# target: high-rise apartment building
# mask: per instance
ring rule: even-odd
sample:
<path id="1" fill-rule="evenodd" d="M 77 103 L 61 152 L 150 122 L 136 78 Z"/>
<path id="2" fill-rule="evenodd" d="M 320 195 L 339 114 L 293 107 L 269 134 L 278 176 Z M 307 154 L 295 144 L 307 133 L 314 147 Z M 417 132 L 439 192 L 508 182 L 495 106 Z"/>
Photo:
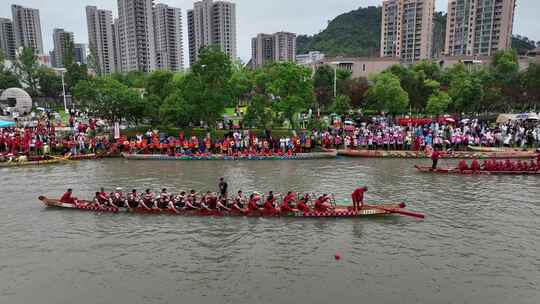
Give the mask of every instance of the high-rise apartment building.
<path id="1" fill-rule="evenodd" d="M 154 33 L 153 0 L 118 0 L 118 30 L 119 37 L 116 39 L 119 41 L 120 69 L 123 72 L 138 71 L 148 72 L 156 69 L 156 53 Z"/>
<path id="2" fill-rule="evenodd" d="M 216 45 L 232 59 L 236 59 L 237 53 L 236 30 L 236 5 L 230 2 L 224 1 L 203 0 L 194 3 L 194 8 L 187 13 L 188 19 L 188 34 L 190 62 L 192 65 L 198 59 L 198 53 L 200 49 L 211 45 Z"/>
<path id="3" fill-rule="evenodd" d="M 296 34 L 287 32 L 279 32 L 274 34 L 274 61 L 285 61 L 294 62 L 296 54 Z"/>
<path id="4" fill-rule="evenodd" d="M 55 63 L 54 67 L 59 68 L 64 68 L 64 62 L 66 54 L 66 44 L 69 43 L 74 47 L 74 34 L 71 32 L 67 32 L 63 29 L 55 28 L 53 32 L 54 54 L 55 58 L 51 60 Z M 75 54 L 71 54 L 72 56 Z"/>
<path id="5" fill-rule="evenodd" d="M 0 18 L 0 51 L 5 59 L 11 60 L 15 59 L 16 53 L 16 46 L 14 33 L 13 28 L 13 24 L 11 20 L 7 18 Z"/>
<path id="6" fill-rule="evenodd" d="M 116 72 L 121 72 L 121 61 L 120 42 L 119 23 L 119 19 L 115 17 L 114 21 L 112 34 L 113 32 L 114 56 L 114 64 Z"/>
<path id="7" fill-rule="evenodd" d="M 445 49 L 445 54 L 451 56 L 491 56 L 495 51 L 508 49 L 511 47 L 514 13 L 516 2 L 515 0 L 450 0 L 448 4 L 447 26 L 446 30 Z"/>
<path id="8" fill-rule="evenodd" d="M 255 67 L 259 67 L 263 66 L 267 63 L 274 61 L 274 36 L 267 34 L 258 34 L 257 37 L 252 39 L 252 65 Z"/>
<path id="9" fill-rule="evenodd" d="M 432 45 L 434 6 L 434 0 L 383 0 L 381 34 L 381 48 L 380 53 L 381 57 L 397 57 L 404 62 L 412 62 L 422 59 L 426 59 L 430 57 Z"/>
<path id="10" fill-rule="evenodd" d="M 86 6 L 86 13 L 88 33 L 88 45 L 93 61 L 94 67 L 98 74 L 110 74 L 116 72 L 115 43 L 112 12 L 113 11 L 100 9 L 94 6 Z"/>
<path id="11" fill-rule="evenodd" d="M 287 32 L 280 32 L 273 34 L 258 34 L 257 37 L 252 39 L 252 65 L 255 67 L 260 67 L 269 62 L 280 61 L 285 61 L 294 62 L 296 57 L 296 34 Z"/>
<path id="12" fill-rule="evenodd" d="M 154 23 L 155 35 L 156 57 L 156 65 L 157 69 L 162 69 L 174 71 L 178 71 L 183 70 L 183 43 L 182 20 L 182 13 L 180 8 L 174 8 L 164 4 L 157 4 L 154 8 Z"/>
<path id="13" fill-rule="evenodd" d="M 12 13 L 13 27 L 16 45 L 17 48 L 21 47 L 32 48 L 38 54 L 43 54 L 43 44 L 39 10 L 30 8 L 26 8 L 18 5 L 12 5 Z"/>
<path id="14" fill-rule="evenodd" d="M 80 43 L 75 43 L 74 46 L 74 56 L 75 62 L 79 64 L 80 65 L 87 64 L 87 49 L 86 44 Z"/>

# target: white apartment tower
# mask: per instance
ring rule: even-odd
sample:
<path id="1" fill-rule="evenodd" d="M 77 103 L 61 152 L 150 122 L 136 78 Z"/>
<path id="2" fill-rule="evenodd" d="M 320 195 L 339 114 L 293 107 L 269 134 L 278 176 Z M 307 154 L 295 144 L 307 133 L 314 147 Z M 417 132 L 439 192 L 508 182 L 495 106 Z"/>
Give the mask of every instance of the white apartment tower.
<path id="1" fill-rule="evenodd" d="M 57 28 L 53 30 L 53 37 L 54 49 L 53 53 L 55 57 L 50 59 L 54 62 L 54 67 L 59 68 L 64 68 L 64 62 L 66 54 L 66 43 L 70 43 L 74 48 L 74 34 L 71 32 L 67 32 L 63 29 Z M 71 50 L 74 52 L 74 49 Z M 74 56 L 74 54 L 71 55 Z"/>
<path id="2" fill-rule="evenodd" d="M 16 48 L 25 47 L 34 49 L 36 54 L 43 54 L 43 44 L 39 10 L 30 8 L 26 8 L 18 5 L 11 5 L 12 11 L 13 29 L 15 37 Z"/>
<path id="3" fill-rule="evenodd" d="M 93 56 L 96 72 L 101 75 L 114 73 L 116 71 L 115 48 L 114 33 L 112 11 L 99 9 L 95 6 L 86 6 L 86 13 L 88 33 L 88 45 L 90 53 Z"/>
<path id="4" fill-rule="evenodd" d="M 203 0 L 194 3 L 194 8 L 187 11 L 188 21 L 188 35 L 189 45 L 190 65 L 197 61 L 199 49 L 212 45 L 216 45 L 234 61 L 237 56 L 236 27 L 236 5 L 230 2 L 224 1 Z"/>
<path id="5" fill-rule="evenodd" d="M 267 62 L 282 61 L 295 62 L 296 54 L 296 34 L 287 32 L 279 32 L 272 34 L 259 34 L 254 38 L 252 40 L 252 65 L 255 67 L 259 67 L 264 66 Z"/>
<path id="6" fill-rule="evenodd" d="M 499 50 L 505 50 L 511 48 L 511 41 L 513 28 L 514 14 L 516 0 L 449 0 L 448 7 L 447 23 L 445 45 L 445 54 L 451 56 L 490 56 Z"/>
<path id="7" fill-rule="evenodd" d="M 148 72 L 156 70 L 156 60 L 154 30 L 153 5 L 154 0 L 118 0 L 118 25 L 120 60 L 120 67 L 122 72 L 139 71 Z"/>
<path id="8" fill-rule="evenodd" d="M 401 61 L 410 63 L 419 60 L 429 58 L 431 53 L 433 30 L 434 0 L 383 0 L 381 32 L 381 46 L 380 57 L 398 57 Z"/>
<path id="9" fill-rule="evenodd" d="M 296 54 L 296 34 L 287 32 L 279 32 L 274 34 L 274 61 L 283 61 L 294 62 Z"/>
<path id="10" fill-rule="evenodd" d="M 183 56 L 183 43 L 182 20 L 182 13 L 180 8 L 174 8 L 164 4 L 157 4 L 154 9 L 154 23 L 155 35 L 156 57 L 156 68 L 161 69 L 175 71 L 180 71 L 184 69 Z"/>
<path id="11" fill-rule="evenodd" d="M 2 54 L 3 58 L 10 60 L 14 60 L 16 55 L 16 46 L 14 33 L 13 28 L 13 24 L 11 20 L 7 18 L 0 18 L 0 51 Z"/>

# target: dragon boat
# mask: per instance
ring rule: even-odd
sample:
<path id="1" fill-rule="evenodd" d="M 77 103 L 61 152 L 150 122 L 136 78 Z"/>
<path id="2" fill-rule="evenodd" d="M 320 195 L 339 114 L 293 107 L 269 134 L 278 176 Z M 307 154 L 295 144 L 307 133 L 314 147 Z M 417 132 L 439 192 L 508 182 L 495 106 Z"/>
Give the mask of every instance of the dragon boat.
<path id="1" fill-rule="evenodd" d="M 333 151 L 306 153 L 302 153 L 278 155 L 234 155 L 232 156 L 220 154 L 188 155 L 172 156 L 160 154 L 138 154 L 122 153 L 123 157 L 129 160 L 148 160 L 171 161 L 209 160 L 230 160 L 234 161 L 253 160 L 298 160 L 321 159 L 329 159 L 337 157 L 337 151 Z"/>
<path id="2" fill-rule="evenodd" d="M 499 171 L 477 170 L 460 170 L 457 168 L 438 168 L 434 170 L 430 167 L 426 166 L 420 166 L 416 165 L 415 167 L 418 171 L 423 173 L 442 174 L 448 174 L 471 175 L 540 175 L 540 171 Z"/>
<path id="3" fill-rule="evenodd" d="M 148 209 L 140 208 L 131 209 L 127 208 L 101 207 L 93 206 L 87 201 L 80 201 L 75 204 L 62 203 L 57 199 L 51 199 L 40 195 L 39 199 L 45 206 L 52 208 L 100 213 L 112 213 L 110 214 L 124 213 L 156 215 L 200 216 L 214 216 L 218 217 L 223 216 L 273 217 L 317 218 L 353 218 L 381 216 L 386 216 L 396 214 L 404 215 L 422 219 L 426 216 L 422 214 L 406 210 L 404 203 L 392 203 L 376 205 L 365 205 L 360 211 L 355 211 L 352 207 L 344 206 L 336 206 L 335 210 L 324 212 L 311 211 L 309 212 L 287 212 L 287 213 L 259 211 L 247 212 L 240 210 L 223 211 L 213 210 L 188 210 L 166 209 Z"/>

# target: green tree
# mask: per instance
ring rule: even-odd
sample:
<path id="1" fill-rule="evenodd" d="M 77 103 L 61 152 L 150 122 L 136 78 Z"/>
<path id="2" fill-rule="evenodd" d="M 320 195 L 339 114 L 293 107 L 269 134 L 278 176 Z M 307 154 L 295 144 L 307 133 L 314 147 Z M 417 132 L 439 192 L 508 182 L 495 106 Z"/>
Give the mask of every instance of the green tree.
<path id="1" fill-rule="evenodd" d="M 421 112 L 426 106 L 429 97 L 437 91 L 440 87 L 439 81 L 441 77 L 441 72 L 439 66 L 424 60 L 409 68 L 399 65 L 395 65 L 389 68 L 390 72 L 399 77 L 402 88 L 408 93 L 411 107 Z"/>
<path id="2" fill-rule="evenodd" d="M 161 124 L 172 127 L 179 127 L 181 128 L 189 126 L 192 121 L 192 115 L 194 112 L 194 105 L 186 101 L 183 94 L 180 90 L 176 90 L 167 97 L 161 106 L 159 110 L 159 115 L 161 119 Z"/>
<path id="3" fill-rule="evenodd" d="M 476 77 L 472 74 L 465 74 L 455 78 L 450 82 L 449 94 L 453 101 L 451 109 L 458 113 L 469 112 L 477 112 L 481 110 L 482 102 L 484 95 L 484 91 L 482 82 L 480 78 Z"/>
<path id="4" fill-rule="evenodd" d="M 409 98 L 407 93 L 401 86 L 399 78 L 392 73 L 384 72 L 376 77 L 374 85 L 370 88 L 366 94 L 366 96 L 370 102 L 377 110 L 386 112 L 392 114 L 396 114 L 405 112 L 409 104 Z"/>
<path id="5" fill-rule="evenodd" d="M 540 109 L 540 64 L 531 64 L 526 71 L 523 72 L 521 78 L 525 92 L 526 105 L 529 109 L 533 108 Z"/>
<path id="6" fill-rule="evenodd" d="M 112 122 L 118 122 L 127 121 L 136 123 L 141 121 L 144 117 L 145 105 L 138 90 L 129 88 L 125 85 L 110 77 L 101 77 L 80 81 L 73 89 L 73 94 L 76 100 L 89 109 L 91 113 L 108 120 Z"/>
<path id="7" fill-rule="evenodd" d="M 344 114 L 348 113 L 351 109 L 350 99 L 348 96 L 344 95 L 338 95 L 334 100 L 330 108 L 330 111 L 339 114 Z"/>
<path id="8" fill-rule="evenodd" d="M 38 71 L 39 83 L 39 88 L 40 96 L 45 97 L 49 97 L 55 99 L 59 98 L 62 95 L 63 91 L 61 76 L 57 75 L 54 70 L 46 67 L 40 67 Z"/>
<path id="9" fill-rule="evenodd" d="M 17 87 L 21 87 L 21 85 L 16 75 L 11 71 L 5 68 L 4 61 L 3 53 L 1 51 L 0 54 L 0 90 L 3 90 L 8 88 Z"/>
<path id="10" fill-rule="evenodd" d="M 269 100 L 268 101 L 264 95 L 256 95 L 248 108 L 248 109 L 244 118 L 244 123 L 249 126 L 254 127 L 261 129 L 266 129 L 272 126 L 273 122 L 273 112 Z"/>
<path id="11" fill-rule="evenodd" d="M 318 105 L 323 108 L 329 106 L 332 102 L 334 98 L 334 81 L 336 80 L 337 95 L 345 94 L 350 87 L 352 72 L 348 70 L 340 69 L 335 70 L 331 65 L 322 65 L 317 68 L 313 77 L 313 82 L 315 97 Z"/>
<path id="12" fill-rule="evenodd" d="M 38 63 L 33 48 L 23 48 L 22 51 L 14 62 L 14 72 L 16 76 L 26 88 L 30 95 L 35 97 L 39 95 L 39 63 Z"/>
<path id="13" fill-rule="evenodd" d="M 160 109 L 165 100 L 174 90 L 174 86 L 173 82 L 174 72 L 159 70 L 146 75 L 144 82 L 144 86 L 145 90 L 144 99 L 146 107 L 146 114 L 154 126 L 160 122 Z"/>
<path id="14" fill-rule="evenodd" d="M 350 98 L 351 106 L 354 107 L 359 107 L 364 106 L 366 102 L 365 95 L 369 88 L 369 83 L 367 79 L 363 77 L 358 77 L 360 78 L 355 78 L 348 81 L 347 87 L 343 93 Z"/>
<path id="15" fill-rule="evenodd" d="M 232 99 L 228 106 L 235 106 L 245 100 L 249 100 L 254 87 L 253 82 L 253 72 L 247 66 L 242 64 L 239 60 L 232 65 L 233 72 L 231 78 L 231 95 Z"/>
<path id="16" fill-rule="evenodd" d="M 296 114 L 306 110 L 308 106 L 314 102 L 313 83 L 310 70 L 294 63 L 286 62 L 276 62 L 267 65 L 257 71 L 255 78 L 256 90 L 256 94 L 263 94 L 267 99 L 272 101 L 272 107 L 274 111 L 282 116 L 281 119 L 287 119 L 293 128 L 296 126 L 295 115 Z"/>
<path id="17" fill-rule="evenodd" d="M 439 115 L 447 113 L 447 111 L 452 102 L 452 100 L 448 93 L 439 91 L 431 96 L 428 100 L 428 103 L 426 109 L 427 113 L 434 115 Z"/>
<path id="18" fill-rule="evenodd" d="M 81 81 L 88 79 L 88 71 L 86 65 L 75 62 L 75 56 L 74 45 L 71 40 L 66 40 L 65 44 L 65 48 L 63 62 L 66 71 L 64 76 L 66 89 L 67 91 L 71 92 L 73 87 L 74 87 Z"/>

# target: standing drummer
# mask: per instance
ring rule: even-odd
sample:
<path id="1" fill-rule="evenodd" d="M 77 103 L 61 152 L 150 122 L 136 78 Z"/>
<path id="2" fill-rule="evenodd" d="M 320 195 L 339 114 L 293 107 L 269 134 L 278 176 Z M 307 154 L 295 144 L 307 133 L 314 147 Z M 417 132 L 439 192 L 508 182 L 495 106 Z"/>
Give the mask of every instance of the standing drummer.
<path id="1" fill-rule="evenodd" d="M 220 199 L 223 201 L 226 201 L 227 197 L 227 193 L 228 185 L 225 181 L 223 177 L 221 177 L 218 186 L 220 195 Z"/>
<path id="2" fill-rule="evenodd" d="M 353 207 L 355 212 L 357 212 L 363 208 L 364 204 L 364 193 L 368 191 L 368 187 L 366 186 L 358 188 L 352 193 L 352 195 Z"/>

